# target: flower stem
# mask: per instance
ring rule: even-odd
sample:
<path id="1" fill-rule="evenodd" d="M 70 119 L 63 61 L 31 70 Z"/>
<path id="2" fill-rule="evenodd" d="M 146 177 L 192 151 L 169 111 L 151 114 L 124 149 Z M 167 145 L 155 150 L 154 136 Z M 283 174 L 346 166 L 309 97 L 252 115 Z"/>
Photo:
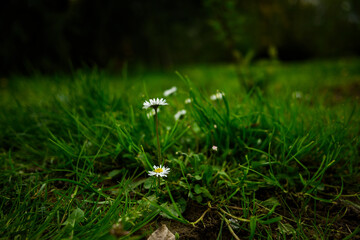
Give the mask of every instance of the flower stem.
<path id="1" fill-rule="evenodd" d="M 158 113 L 157 108 L 153 108 L 155 109 L 155 116 L 154 114 L 155 118 L 156 129 L 157 143 L 158 156 L 159 166 L 161 163 L 161 151 L 160 146 L 159 133 L 158 124 L 159 126 L 158 119 Z"/>
<path id="2" fill-rule="evenodd" d="M 161 192 L 161 187 L 160 189 L 161 185 L 160 187 L 161 183 L 161 181 L 160 177 L 157 177 L 158 181 L 158 185 L 157 190 L 159 196 Z"/>

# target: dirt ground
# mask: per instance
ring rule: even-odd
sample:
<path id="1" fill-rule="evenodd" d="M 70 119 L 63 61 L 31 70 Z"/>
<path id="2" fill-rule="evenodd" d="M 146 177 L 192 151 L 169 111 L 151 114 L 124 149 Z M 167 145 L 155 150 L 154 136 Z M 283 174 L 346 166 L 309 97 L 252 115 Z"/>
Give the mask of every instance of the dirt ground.
<path id="1" fill-rule="evenodd" d="M 283 216 L 282 222 L 290 224 L 296 229 L 296 222 L 292 220 L 292 214 L 298 217 L 301 216 L 302 230 L 309 239 L 317 239 L 318 231 L 323 234 L 326 230 L 330 239 L 343 239 L 360 226 L 360 201 L 353 197 L 341 198 L 332 203 L 324 203 L 317 201 L 310 200 L 306 207 L 302 206 L 305 202 L 302 196 L 291 194 L 284 194 L 276 196 L 286 201 L 287 206 L 282 203 L 277 208 L 276 212 Z M 159 216 L 158 219 L 145 227 L 143 231 L 155 230 L 164 223 L 173 234 L 178 233 L 181 239 L 187 239 L 191 240 L 200 239 L 217 239 L 222 224 L 222 239 L 234 239 L 225 222 L 222 223 L 221 217 L 216 208 L 214 208 L 206 212 L 202 221 L 198 222 L 195 227 L 190 224 L 185 224 Z M 186 210 L 183 215 L 186 219 L 192 222 L 197 221 L 208 208 L 208 206 L 204 206 L 192 201 L 188 203 Z M 273 234 L 272 237 L 275 239 L 283 239 L 278 229 L 277 223 L 265 226 L 271 229 Z M 242 230 L 234 230 L 240 239 L 249 239 L 249 232 Z M 297 236 L 287 235 L 287 239 L 297 239 Z M 360 236 L 355 236 L 351 239 L 360 239 Z M 314 226 L 314 221 L 316 221 L 316 229 Z M 352 205 L 355 201 L 357 205 Z M 260 228 L 264 226 L 258 225 Z"/>

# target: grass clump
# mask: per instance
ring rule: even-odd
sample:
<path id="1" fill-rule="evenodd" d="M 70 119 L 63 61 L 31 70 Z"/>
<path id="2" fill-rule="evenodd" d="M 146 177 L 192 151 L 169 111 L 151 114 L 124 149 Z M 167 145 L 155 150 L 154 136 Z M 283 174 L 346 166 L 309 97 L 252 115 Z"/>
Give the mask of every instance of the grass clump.
<path id="1" fill-rule="evenodd" d="M 198 239 L 205 236 L 211 239 L 239 239 L 239 235 L 251 239 L 330 239 L 355 238 L 359 231 L 359 125 L 358 94 L 349 89 L 357 87 L 359 61 L 355 60 L 346 62 L 322 62 L 299 65 L 259 65 L 249 70 L 249 76 L 260 83 L 247 93 L 237 86 L 231 67 L 215 66 L 210 71 L 212 76 L 220 76 L 223 71 L 225 78 L 211 79 L 206 71 L 183 68 L 170 84 L 154 73 L 141 77 L 145 83 L 154 77 L 152 84 L 140 85 L 137 74 L 131 77 L 135 83 L 130 87 L 115 87 L 128 84 L 121 79 L 97 71 L 76 73 L 73 77 L 51 81 L 33 78 L 26 81 L 18 77 L 2 91 L 0 119 L 1 206 L 0 235 L 5 239 L 142 239 L 163 223 L 184 239 Z M 169 105 L 155 112 L 156 119 L 150 111 L 142 109 L 143 102 L 151 96 L 162 97 L 162 92 L 174 85 L 178 87 L 166 99 Z M 148 176 L 154 165 L 163 164 L 172 169 L 166 178 Z M 207 88 L 198 89 L 205 78 L 210 82 Z M 315 84 L 313 75 L 320 75 L 324 80 Z M 337 85 L 334 79 L 340 77 L 343 81 Z M 286 75 L 294 79 L 289 83 L 285 80 Z M 185 110 L 175 118 L 179 110 Z"/>

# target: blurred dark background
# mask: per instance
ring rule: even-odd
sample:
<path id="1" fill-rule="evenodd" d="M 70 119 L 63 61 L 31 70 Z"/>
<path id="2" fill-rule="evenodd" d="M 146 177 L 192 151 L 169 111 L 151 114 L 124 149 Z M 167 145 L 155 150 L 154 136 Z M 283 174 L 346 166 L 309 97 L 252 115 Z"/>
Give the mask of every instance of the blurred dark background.
<path id="1" fill-rule="evenodd" d="M 126 64 L 160 68 L 167 68 L 180 64 L 212 62 L 224 62 L 249 58 L 253 60 L 267 58 L 285 61 L 304 60 L 315 58 L 355 57 L 360 55 L 360 0 L 256 0 L 252 1 L 216 0 L 183 0 L 179 1 L 157 0 L 133 0 L 129 1 L 113 0 L 9 0 L 1 2 L 0 13 L 0 43 L 1 75 L 16 73 L 29 74 L 35 70 L 43 72 L 68 71 L 85 66 L 96 66 L 117 72 Z"/>

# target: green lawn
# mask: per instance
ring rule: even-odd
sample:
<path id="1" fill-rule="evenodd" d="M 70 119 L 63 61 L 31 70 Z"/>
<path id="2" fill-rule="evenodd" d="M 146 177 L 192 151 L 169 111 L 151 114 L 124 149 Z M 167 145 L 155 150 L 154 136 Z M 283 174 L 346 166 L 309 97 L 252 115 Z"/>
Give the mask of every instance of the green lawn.
<path id="1" fill-rule="evenodd" d="M 16 76 L 0 79 L 0 206 L 0 239 L 118 239 L 144 239 L 163 224 L 181 239 L 360 239 L 360 168 L 360 110 L 360 59 L 345 59 L 288 64 L 260 62 L 243 71 L 243 77 L 254 87 L 248 92 L 240 85 L 232 65 L 203 65 L 185 66 L 169 71 L 134 69 L 116 75 L 94 70 L 78 71 L 71 76 L 62 74 L 50 76 L 35 74 L 30 77 Z M 178 87 L 176 93 L 166 97 L 168 106 L 159 106 L 159 122 L 161 161 L 159 159 L 155 119 L 147 116 L 151 111 L 142 107 L 145 100 L 164 97 L 162 92 L 174 86 Z M 164 164 L 171 169 L 166 178 L 148 176 L 148 172 L 154 170 L 152 165 Z M 184 108 L 187 113 L 176 121 L 174 115 Z M 211 101 L 210 96 L 217 93 L 219 98 Z"/>

